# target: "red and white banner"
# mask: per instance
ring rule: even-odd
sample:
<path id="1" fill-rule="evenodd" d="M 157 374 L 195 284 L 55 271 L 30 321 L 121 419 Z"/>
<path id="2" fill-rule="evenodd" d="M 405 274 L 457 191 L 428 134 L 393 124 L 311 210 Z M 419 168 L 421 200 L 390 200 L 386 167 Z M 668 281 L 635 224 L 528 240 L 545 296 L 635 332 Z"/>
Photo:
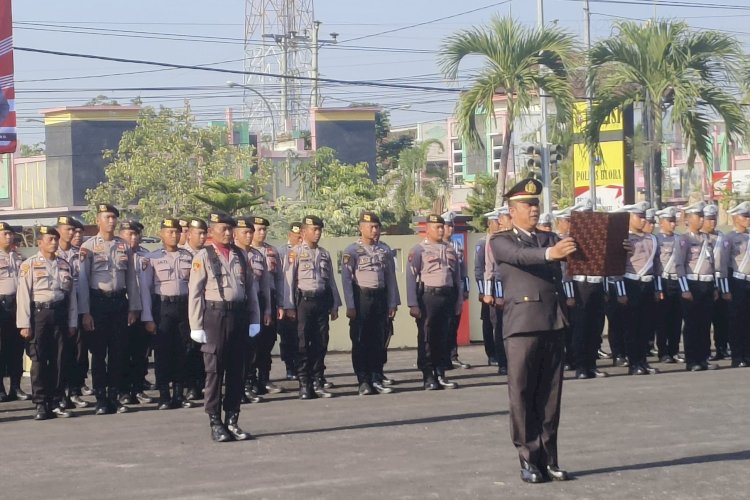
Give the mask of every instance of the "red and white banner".
<path id="1" fill-rule="evenodd" d="M 12 15 L 11 0 L 0 0 L 0 153 L 12 153 L 16 151 L 17 143 L 16 114 L 14 80 L 12 24 Z"/>

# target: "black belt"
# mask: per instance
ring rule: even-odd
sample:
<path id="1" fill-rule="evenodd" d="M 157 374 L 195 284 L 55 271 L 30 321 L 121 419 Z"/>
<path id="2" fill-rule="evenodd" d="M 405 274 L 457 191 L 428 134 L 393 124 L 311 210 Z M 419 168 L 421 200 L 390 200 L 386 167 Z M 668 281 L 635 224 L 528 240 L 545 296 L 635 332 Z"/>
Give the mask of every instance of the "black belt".
<path id="1" fill-rule="evenodd" d="M 59 307 L 66 306 L 67 304 L 67 299 L 63 299 L 58 301 L 38 302 L 32 302 L 32 307 L 36 309 L 55 309 Z"/>
<path id="2" fill-rule="evenodd" d="M 210 301 L 205 301 L 207 308 L 219 310 L 228 311 L 242 309 L 247 307 L 247 302 L 243 300 L 243 301 L 230 302 L 224 301 Z"/>
<path id="3" fill-rule="evenodd" d="M 126 290 L 124 289 L 116 291 L 105 291 L 97 289 L 90 289 L 90 295 L 93 297 L 111 299 L 121 299 L 126 297 Z"/>
<path id="4" fill-rule="evenodd" d="M 163 303 L 175 303 L 179 304 L 188 302 L 188 295 L 172 296 L 160 295 L 155 296 Z"/>
<path id="5" fill-rule="evenodd" d="M 452 295 L 455 291 L 454 287 L 433 287 L 425 286 L 424 289 L 425 293 L 428 293 L 432 295 L 443 296 L 447 296 Z"/>
<path id="6" fill-rule="evenodd" d="M 322 298 L 326 295 L 326 291 L 325 290 L 321 291 L 310 291 L 300 290 L 300 294 L 302 298 L 309 299 Z"/>
<path id="7" fill-rule="evenodd" d="M 369 296 L 378 296 L 384 294 L 386 289 L 384 287 L 380 288 L 364 288 L 358 287 L 359 292 L 364 295 Z"/>

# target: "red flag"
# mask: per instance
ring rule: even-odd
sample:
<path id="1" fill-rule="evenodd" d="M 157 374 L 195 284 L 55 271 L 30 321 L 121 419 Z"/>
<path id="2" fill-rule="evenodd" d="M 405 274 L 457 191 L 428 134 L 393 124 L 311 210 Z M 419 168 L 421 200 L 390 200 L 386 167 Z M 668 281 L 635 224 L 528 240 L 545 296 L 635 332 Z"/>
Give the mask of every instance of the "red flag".
<path id="1" fill-rule="evenodd" d="M 0 153 L 12 153 L 16 151 L 17 143 L 16 115 L 14 79 L 12 24 L 12 15 L 11 0 L 0 0 Z"/>

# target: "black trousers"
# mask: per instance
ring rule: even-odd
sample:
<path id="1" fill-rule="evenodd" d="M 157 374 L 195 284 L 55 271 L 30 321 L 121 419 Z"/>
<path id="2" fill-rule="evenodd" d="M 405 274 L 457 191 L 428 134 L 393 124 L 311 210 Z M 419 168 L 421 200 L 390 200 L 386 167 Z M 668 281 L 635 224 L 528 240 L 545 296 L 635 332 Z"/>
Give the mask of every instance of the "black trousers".
<path id="1" fill-rule="evenodd" d="M 682 305 L 681 290 L 679 286 L 678 280 L 668 279 L 663 279 L 662 282 L 664 298 L 657 302 L 655 318 L 657 324 L 656 335 L 656 344 L 660 357 L 667 356 L 675 356 L 679 353 L 679 348 L 682 324 Z"/>
<path id="2" fill-rule="evenodd" d="M 421 312 L 421 318 L 416 321 L 418 330 L 418 348 L 417 365 L 424 377 L 432 377 L 437 369 L 445 367 L 450 361 L 449 354 L 446 349 L 447 345 L 446 338 L 450 333 L 450 324 L 455 308 L 455 298 L 453 294 L 438 295 L 430 292 L 424 292 L 421 297 L 419 304 Z"/>
<path id="3" fill-rule="evenodd" d="M 79 320 L 79 326 L 72 337 L 66 337 L 66 341 L 65 380 L 70 393 L 80 395 L 80 388 L 84 385 L 89 369 L 89 355 L 87 346 L 85 342 L 85 335 L 80 326 Z"/>
<path id="4" fill-rule="evenodd" d="M 574 356 L 574 364 L 578 369 L 587 370 L 592 370 L 596 369 L 597 352 L 600 346 L 601 338 L 605 320 L 605 295 L 602 283 L 595 283 L 572 281 L 576 299 L 576 305 L 572 308 L 571 313 L 572 349 Z"/>
<path id="5" fill-rule="evenodd" d="M 122 392 L 130 392 L 134 394 L 144 390 L 143 383 L 148 370 L 148 354 L 152 336 L 145 329 L 144 324 L 140 321 L 136 321 L 135 323 L 127 327 L 128 358 L 126 368 L 126 376 L 124 382 L 124 386 L 120 388 Z"/>
<path id="6" fill-rule="evenodd" d="M 732 295 L 732 300 L 729 304 L 729 328 L 730 337 L 729 341 L 733 360 L 741 361 L 743 360 L 750 361 L 750 326 L 744 314 L 750 311 L 750 282 L 733 278 L 730 278 L 729 284 Z"/>
<path id="7" fill-rule="evenodd" d="M 153 314 L 157 327 L 156 335 L 154 339 L 155 349 L 155 366 L 156 384 L 161 388 L 165 388 L 171 383 L 183 384 L 189 381 L 187 361 L 188 350 L 190 346 L 190 331 L 188 319 L 188 306 L 187 299 L 183 302 L 172 302 L 162 301 L 158 296 L 153 298 Z"/>
<path id="8" fill-rule="evenodd" d="M 64 302 L 57 307 L 52 309 L 31 308 L 31 328 L 33 336 L 26 344 L 27 353 L 31 361 L 31 374 L 32 400 L 35 404 L 56 403 L 64 397 L 64 372 L 66 356 L 66 348 L 69 344 L 65 341 L 68 330 L 68 304 Z"/>
<path id="9" fill-rule="evenodd" d="M 91 368 L 93 385 L 94 390 L 98 392 L 106 390 L 107 388 L 118 389 L 125 387 L 128 356 L 128 300 L 124 298 L 109 298 L 91 294 L 90 299 L 90 311 L 94 321 L 95 330 L 86 333 L 86 341 L 92 352 Z"/>
<path id="10" fill-rule="evenodd" d="M 461 315 L 462 314 L 451 316 L 449 329 L 446 340 L 446 350 L 449 358 L 445 368 L 450 369 L 453 369 L 452 361 L 458 359 L 458 345 L 457 341 L 458 331 L 461 319 Z"/>
<path id="11" fill-rule="evenodd" d="M 20 335 L 16 325 L 16 310 L 15 297 L 7 302 L 3 301 L 0 305 L 0 390 L 3 386 L 2 381 L 2 377 L 7 376 L 10 378 L 10 387 L 19 387 L 23 371 L 23 364 L 24 342 Z"/>
<path id="12" fill-rule="evenodd" d="M 275 313 L 277 309 L 276 302 L 272 296 L 271 312 L 272 321 L 269 326 L 263 325 L 261 320 L 260 333 L 254 338 L 255 350 L 251 370 L 261 376 L 267 377 L 271 370 L 272 364 L 272 357 L 271 353 L 276 341 L 276 332 L 277 326 Z M 264 309 L 261 306 L 261 311 Z"/>
<path id="13" fill-rule="evenodd" d="M 714 302 L 714 306 L 711 321 L 713 328 L 713 344 L 716 352 L 726 352 L 729 346 L 730 333 L 729 320 L 729 303 L 720 297 Z M 734 278 L 729 279 L 734 280 Z"/>
<path id="14" fill-rule="evenodd" d="M 257 380 L 256 363 L 260 333 L 253 338 L 248 337 L 246 341 L 245 354 L 245 369 L 244 378 L 247 384 L 254 384 Z M 263 311 L 265 306 L 265 301 L 263 296 L 259 293 L 257 297 L 259 307 L 259 311 Z"/>
<path id="15" fill-rule="evenodd" d="M 386 323 L 386 327 L 384 337 L 384 346 L 382 352 L 383 359 L 381 365 L 381 378 L 385 377 L 384 376 L 384 366 L 387 362 L 388 356 L 388 349 L 391 339 L 394 334 L 394 318 L 388 318 Z"/>
<path id="16" fill-rule="evenodd" d="M 508 384 L 511 438 L 517 449 L 520 459 L 541 467 L 558 464 L 557 433 L 559 424 L 563 374 L 564 343 L 562 330 L 508 336 L 504 341 L 508 359 Z"/>
<path id="17" fill-rule="evenodd" d="M 387 296 L 385 290 L 365 290 L 355 287 L 354 294 L 356 312 L 356 318 L 350 321 L 350 336 L 352 343 L 352 364 L 359 383 L 368 382 L 382 382 L 383 365 L 385 358 L 383 352 L 385 348 L 385 337 L 388 320 Z"/>
<path id="18" fill-rule="evenodd" d="M 655 297 L 654 281 L 648 282 L 626 279 L 624 281 L 628 302 L 624 309 L 625 318 L 625 348 L 629 363 L 632 365 L 646 362 L 649 350 L 649 343 L 653 334 L 653 320 Z"/>
<path id="19" fill-rule="evenodd" d="M 288 370 L 294 370 L 297 356 L 297 347 L 298 343 L 297 338 L 297 321 L 286 318 L 278 321 L 278 325 L 280 350 L 280 355 L 281 359 L 285 364 Z"/>
<path id="20" fill-rule="evenodd" d="M 490 306 L 482 302 L 481 306 L 480 319 L 482 323 L 482 328 L 483 344 L 486 355 L 488 359 L 492 358 L 496 358 L 496 351 L 494 339 L 494 329 L 492 321 L 490 317 Z"/>
<path id="21" fill-rule="evenodd" d="M 713 282 L 688 281 L 689 287 L 693 297 L 693 301 L 683 301 L 683 310 L 684 324 L 683 337 L 686 363 L 688 366 L 706 362 L 710 354 L 710 328 L 714 305 L 714 292 L 715 288 Z"/>
<path id="22" fill-rule="evenodd" d="M 330 300 L 325 296 L 300 298 L 297 305 L 297 353 L 296 362 L 297 373 L 301 384 L 305 384 L 311 381 L 324 378 L 324 359 L 327 348 L 329 336 L 329 317 L 331 306 Z"/>
<path id="23" fill-rule="evenodd" d="M 507 358 L 503 338 L 503 310 L 492 306 L 489 310 L 490 321 L 493 328 L 493 341 L 495 348 L 495 352 L 494 354 L 498 362 L 498 367 L 507 367 Z"/>
<path id="24" fill-rule="evenodd" d="M 207 306 L 204 313 L 204 327 L 207 337 L 207 342 L 200 347 L 203 354 L 206 380 L 205 391 L 205 411 L 208 415 L 219 414 L 222 407 L 227 412 L 239 412 L 243 392 L 246 346 L 248 342 L 249 313 L 247 308 L 240 307 L 227 311 L 220 309 L 215 309 Z M 225 392 L 222 396 L 222 382 L 225 386 Z"/>
<path id="25" fill-rule="evenodd" d="M 608 324 L 608 341 L 613 358 L 620 357 L 625 357 L 626 351 L 624 336 L 625 336 L 625 307 L 618 303 L 617 299 L 616 286 L 610 283 L 605 309 L 605 312 Z"/>

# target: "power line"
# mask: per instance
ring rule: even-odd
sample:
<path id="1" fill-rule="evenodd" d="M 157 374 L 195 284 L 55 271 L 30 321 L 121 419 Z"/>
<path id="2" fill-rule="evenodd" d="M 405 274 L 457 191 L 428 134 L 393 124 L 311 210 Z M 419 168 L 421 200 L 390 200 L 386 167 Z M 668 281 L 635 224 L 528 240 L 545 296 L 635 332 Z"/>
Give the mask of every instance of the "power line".
<path id="1" fill-rule="evenodd" d="M 709 3 L 692 2 L 673 0 L 666 1 L 652 0 L 588 0 L 592 3 L 596 3 L 622 5 L 633 5 L 656 6 L 695 8 L 715 9 L 738 10 L 743 11 L 750 10 L 750 6 L 744 5 L 729 4 Z M 568 1 L 579 1 L 577 0 L 565 0 Z"/>

